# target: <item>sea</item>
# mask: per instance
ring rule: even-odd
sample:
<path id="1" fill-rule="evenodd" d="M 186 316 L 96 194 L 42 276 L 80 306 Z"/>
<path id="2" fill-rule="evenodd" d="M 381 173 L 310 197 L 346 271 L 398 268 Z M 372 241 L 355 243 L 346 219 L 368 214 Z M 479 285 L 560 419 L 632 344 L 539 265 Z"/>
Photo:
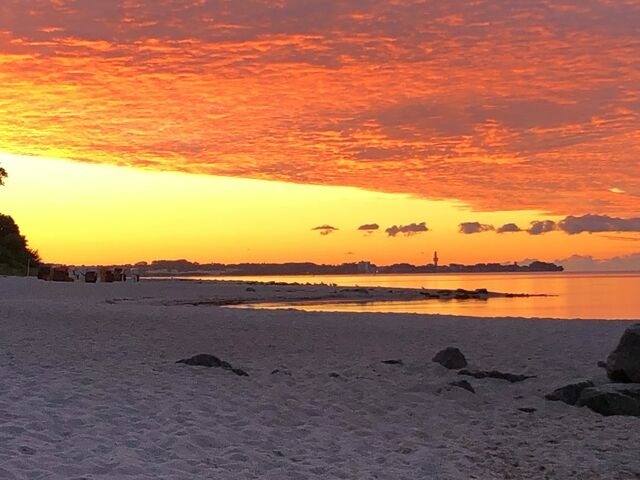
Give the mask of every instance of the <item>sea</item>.
<path id="1" fill-rule="evenodd" d="M 483 288 L 495 292 L 532 294 L 537 296 L 505 298 L 491 298 L 487 300 L 439 300 L 351 303 L 317 302 L 313 303 L 261 304 L 258 308 L 293 308 L 310 311 L 381 312 L 459 315 L 485 317 L 510 317 L 608 320 L 640 320 L 640 272 L 611 272 L 601 273 L 545 272 L 541 273 L 481 273 L 451 274 L 355 275 L 220 277 L 189 277 L 200 280 L 234 280 L 312 284 L 332 284 L 337 286 L 384 287 L 399 287 L 437 289 L 472 289 Z"/>

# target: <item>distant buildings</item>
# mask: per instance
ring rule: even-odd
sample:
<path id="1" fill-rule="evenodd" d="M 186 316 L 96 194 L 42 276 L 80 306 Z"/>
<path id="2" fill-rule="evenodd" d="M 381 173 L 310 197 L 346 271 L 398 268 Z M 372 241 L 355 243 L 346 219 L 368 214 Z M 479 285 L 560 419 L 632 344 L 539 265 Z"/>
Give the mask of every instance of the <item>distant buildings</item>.
<path id="1" fill-rule="evenodd" d="M 360 261 L 357 265 L 357 272 L 360 274 L 365 274 L 374 273 L 377 271 L 376 270 L 371 263 L 372 262 L 366 261 Z"/>

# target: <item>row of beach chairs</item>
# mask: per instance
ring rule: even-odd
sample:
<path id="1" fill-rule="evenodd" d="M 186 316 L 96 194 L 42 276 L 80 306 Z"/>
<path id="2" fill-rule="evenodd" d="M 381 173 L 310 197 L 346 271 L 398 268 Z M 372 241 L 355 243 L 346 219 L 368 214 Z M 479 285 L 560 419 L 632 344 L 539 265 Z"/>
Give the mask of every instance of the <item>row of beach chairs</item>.
<path id="1" fill-rule="evenodd" d="M 127 274 L 122 268 L 90 270 L 82 272 L 74 272 L 72 275 L 68 267 L 60 266 L 39 266 L 37 278 L 44 281 L 65 282 L 83 281 L 87 283 L 95 283 L 99 282 L 104 283 L 123 282 L 127 281 Z M 139 276 L 133 273 L 130 278 L 135 281 L 139 281 Z"/>

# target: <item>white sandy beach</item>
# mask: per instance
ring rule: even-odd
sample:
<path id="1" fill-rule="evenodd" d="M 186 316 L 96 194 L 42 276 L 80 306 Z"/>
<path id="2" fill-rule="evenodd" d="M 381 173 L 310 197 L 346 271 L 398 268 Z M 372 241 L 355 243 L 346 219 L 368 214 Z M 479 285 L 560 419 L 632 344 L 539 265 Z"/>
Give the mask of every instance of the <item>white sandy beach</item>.
<path id="1" fill-rule="evenodd" d="M 207 300 L 245 297 L 247 285 L 164 281 L 121 284 L 46 283 L 30 279 L 0 278 L 0 479 L 550 479 L 640 479 L 640 417 L 603 417 L 589 410 L 544 400 L 543 394 L 574 380 L 604 377 L 604 371 L 596 366 L 616 345 L 628 322 L 490 319 L 419 315 L 367 314 L 232 309 L 209 305 Z M 473 367 L 538 376 L 520 383 L 463 377 L 431 361 L 435 353 L 446 346 L 459 346 Z M 174 362 L 198 353 L 211 353 L 250 373 L 246 378 L 218 368 L 194 367 Z M 256 298 L 270 299 L 287 291 L 286 287 L 252 285 Z M 469 379 L 477 394 L 449 385 L 450 381 Z M 403 365 L 382 364 L 388 359 L 402 359 Z"/>

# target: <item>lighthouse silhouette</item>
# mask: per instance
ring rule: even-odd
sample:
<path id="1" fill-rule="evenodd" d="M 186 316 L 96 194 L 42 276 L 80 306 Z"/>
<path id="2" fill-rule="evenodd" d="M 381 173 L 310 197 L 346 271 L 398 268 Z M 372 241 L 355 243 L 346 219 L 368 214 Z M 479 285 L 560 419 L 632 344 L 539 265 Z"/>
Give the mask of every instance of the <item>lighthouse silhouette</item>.
<path id="1" fill-rule="evenodd" d="M 434 251 L 433 262 L 433 263 L 436 268 L 438 265 L 439 258 L 438 257 L 437 251 Z"/>

